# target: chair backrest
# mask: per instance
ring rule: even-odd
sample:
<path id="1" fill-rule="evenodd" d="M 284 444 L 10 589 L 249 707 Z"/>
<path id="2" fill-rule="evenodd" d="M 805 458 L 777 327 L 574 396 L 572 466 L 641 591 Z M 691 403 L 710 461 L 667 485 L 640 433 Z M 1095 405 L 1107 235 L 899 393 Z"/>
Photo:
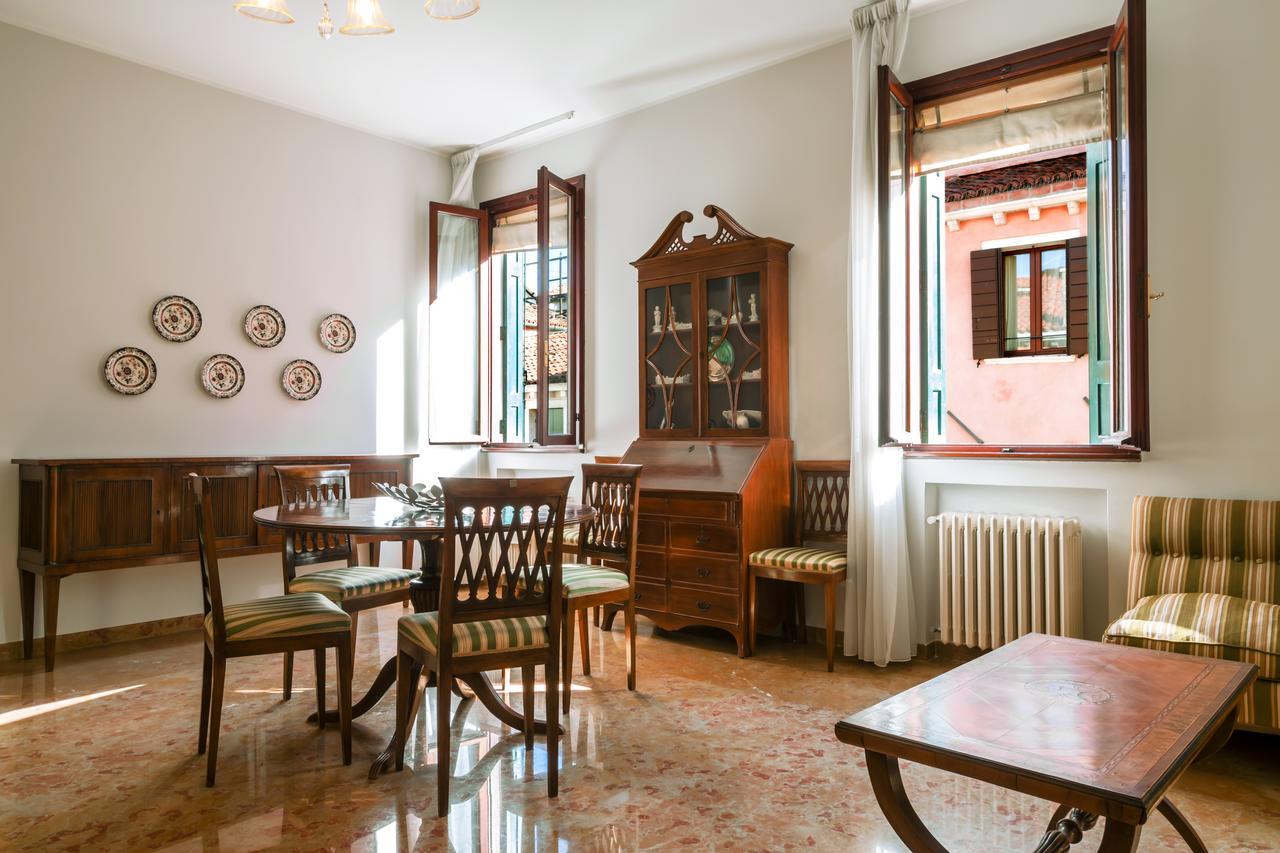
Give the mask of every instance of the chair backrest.
<path id="1" fill-rule="evenodd" d="M 797 461 L 794 466 L 796 491 L 793 515 L 793 537 L 796 545 L 831 543 L 847 543 L 847 534 L 849 511 L 849 488 L 851 472 L 850 462 L 846 460 L 828 461 Z"/>
<path id="2" fill-rule="evenodd" d="M 1191 592 L 1219 593 L 1272 604 L 1280 603 L 1280 501 L 1185 498 L 1137 496 L 1133 505 L 1128 596 L 1129 607 L 1144 596 L 1168 593 Z"/>
<path id="3" fill-rule="evenodd" d="M 445 501 L 441 588 L 439 598 L 441 656 L 450 654 L 453 623 L 513 617 L 545 616 L 551 636 L 557 636 L 561 606 L 561 574 L 564 513 L 572 477 L 546 478 L 440 478 Z"/>
<path id="4" fill-rule="evenodd" d="M 206 616 L 212 615 L 213 637 L 225 639 L 225 625 L 213 514 L 211 487 L 209 479 L 191 472 L 188 476 L 195 499 L 195 517 L 203 599 L 203 611 Z"/>
<path id="5" fill-rule="evenodd" d="M 625 563 L 630 574 L 634 568 L 637 541 L 639 481 L 643 466 L 631 464 L 582 464 L 582 504 L 594 508 L 597 513 L 594 518 L 580 526 L 578 553 L 580 557 Z"/>
<path id="6" fill-rule="evenodd" d="M 312 505 L 345 501 L 351 496 L 350 465 L 280 465 L 273 468 L 278 481 L 281 505 Z M 344 560 L 351 564 L 354 553 L 351 536 L 306 531 L 294 531 L 284 536 L 284 564 L 287 581 L 293 579 L 295 567 Z"/>

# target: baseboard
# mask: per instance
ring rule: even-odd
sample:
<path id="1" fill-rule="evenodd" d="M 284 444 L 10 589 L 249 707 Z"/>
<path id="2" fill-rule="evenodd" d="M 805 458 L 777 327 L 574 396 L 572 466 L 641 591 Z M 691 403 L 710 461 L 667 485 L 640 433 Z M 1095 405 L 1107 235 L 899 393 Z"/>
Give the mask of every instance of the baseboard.
<path id="1" fill-rule="evenodd" d="M 57 639 L 59 653 L 127 641 L 168 635 L 200 629 L 203 620 L 200 614 L 188 615 L 125 625 L 95 629 L 67 634 L 61 632 Z M 0 645 L 0 662 L 22 660 L 22 643 L 19 641 Z M 42 659 L 44 651 L 44 638 L 35 638 L 33 646 L 33 658 Z"/>
<path id="2" fill-rule="evenodd" d="M 920 660 L 937 660 L 960 663 L 975 659 L 984 653 L 980 650 L 946 644 L 938 640 L 933 640 L 926 643 L 918 644 L 915 659 Z M 806 626 L 807 643 L 825 643 L 826 632 L 823 627 Z M 835 633 L 835 644 L 838 651 L 843 649 L 844 631 L 837 629 Z"/>

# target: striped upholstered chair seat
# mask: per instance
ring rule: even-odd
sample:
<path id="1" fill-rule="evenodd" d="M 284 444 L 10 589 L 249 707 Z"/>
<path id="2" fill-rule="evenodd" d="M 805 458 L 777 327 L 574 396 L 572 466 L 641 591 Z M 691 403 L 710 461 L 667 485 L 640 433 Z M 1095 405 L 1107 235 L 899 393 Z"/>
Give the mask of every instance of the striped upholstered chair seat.
<path id="1" fill-rule="evenodd" d="M 847 555 L 845 549 L 838 549 L 803 547 L 779 547 L 754 552 L 750 555 L 749 562 L 754 565 L 782 569 L 792 569 L 816 572 L 836 572 L 847 568 Z"/>
<path id="2" fill-rule="evenodd" d="M 292 594 L 307 592 L 320 594 L 336 602 L 401 589 L 407 589 L 410 582 L 419 576 L 419 572 L 394 568 L 370 567 L 359 566 L 324 569 L 296 576 L 289 584 L 288 591 Z"/>
<path id="3" fill-rule="evenodd" d="M 454 623 L 453 628 L 453 653 L 455 657 L 473 655 L 505 650 L 541 648 L 549 645 L 544 616 L 537 616 Z M 435 611 L 402 616 L 398 625 L 399 635 L 434 655 L 438 652 L 439 624 L 439 613 Z"/>
<path id="4" fill-rule="evenodd" d="M 1140 496 L 1134 500 L 1128 590 L 1128 611 L 1106 629 L 1105 642 L 1255 663 L 1259 666 L 1258 678 L 1243 699 L 1237 725 L 1249 728 L 1280 733 L 1280 501 L 1201 499 Z"/>
<path id="5" fill-rule="evenodd" d="M 301 593 L 267 598 L 225 606 L 224 613 L 227 641 L 232 642 L 349 630 L 350 616 L 325 596 L 315 593 Z M 213 615 L 207 614 L 204 621 L 205 632 L 213 634 Z"/>
<path id="6" fill-rule="evenodd" d="M 577 546 L 580 541 L 580 533 L 578 525 L 564 527 L 562 539 L 564 546 Z"/>
<path id="7" fill-rule="evenodd" d="M 562 569 L 562 595 L 567 598 L 580 598 L 600 593 L 627 589 L 630 585 L 627 572 L 602 566 L 573 563 L 564 563 Z"/>

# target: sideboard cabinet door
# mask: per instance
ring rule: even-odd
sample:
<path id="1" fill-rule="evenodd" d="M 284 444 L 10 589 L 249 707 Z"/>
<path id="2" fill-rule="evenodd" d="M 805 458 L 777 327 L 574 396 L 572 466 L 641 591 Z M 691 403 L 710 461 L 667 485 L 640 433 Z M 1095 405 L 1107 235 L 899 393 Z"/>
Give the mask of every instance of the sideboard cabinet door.
<path id="1" fill-rule="evenodd" d="M 258 507 L 258 466 L 254 464 L 215 464 L 172 466 L 170 538 L 170 552 L 193 553 L 199 549 L 196 534 L 196 503 L 188 475 L 193 472 L 210 479 L 214 524 L 217 547 L 224 550 L 252 547 L 258 543 L 252 514 Z"/>
<path id="2" fill-rule="evenodd" d="M 163 554 L 166 546 L 166 512 L 168 508 L 170 470 L 167 465 L 151 466 L 73 466 L 62 468 L 58 475 L 61 496 L 58 509 L 57 556 L 58 562 L 78 562 L 135 558 Z"/>

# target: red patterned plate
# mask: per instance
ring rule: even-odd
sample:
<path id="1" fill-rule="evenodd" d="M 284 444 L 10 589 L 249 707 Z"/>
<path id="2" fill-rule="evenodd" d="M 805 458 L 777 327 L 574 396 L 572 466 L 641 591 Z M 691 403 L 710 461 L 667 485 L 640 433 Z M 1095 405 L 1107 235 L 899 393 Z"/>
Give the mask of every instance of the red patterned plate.
<path id="1" fill-rule="evenodd" d="M 268 305 L 259 305 L 250 309 L 246 314 L 244 320 L 244 330 L 250 341 L 260 347 L 268 348 L 278 345 L 284 338 L 286 329 L 284 320 L 280 312 Z"/>
<path id="2" fill-rule="evenodd" d="M 321 375 L 315 364 L 305 359 L 297 359 L 288 363 L 285 367 L 282 374 L 282 384 L 287 394 L 295 400 L 309 400 L 317 395 L 321 387 Z"/>
<path id="3" fill-rule="evenodd" d="M 242 390 L 245 380 L 244 370 L 240 362 L 234 357 L 228 354 L 214 354 L 204 364 L 201 371 L 201 379 L 203 387 L 211 396 L 224 399 L 234 397 Z"/>
<path id="4" fill-rule="evenodd" d="M 133 347 L 123 347 L 113 352 L 107 357 L 104 368 L 105 377 L 109 385 L 119 393 L 127 395 L 139 395 L 150 389 L 156 380 L 157 372 L 155 363 L 151 356 L 143 350 Z"/>
<path id="5" fill-rule="evenodd" d="M 345 353 L 353 347 L 356 339 L 356 331 L 354 325 L 350 319 L 344 315 L 335 313 L 327 316 L 321 322 L 319 328 L 320 341 L 325 348 L 334 353 Z"/>
<path id="6" fill-rule="evenodd" d="M 198 307 L 189 299 L 176 295 L 170 295 L 159 300 L 153 308 L 153 324 L 160 335 L 167 340 L 175 342 L 189 341 L 198 334 L 202 326 L 202 318 Z"/>

